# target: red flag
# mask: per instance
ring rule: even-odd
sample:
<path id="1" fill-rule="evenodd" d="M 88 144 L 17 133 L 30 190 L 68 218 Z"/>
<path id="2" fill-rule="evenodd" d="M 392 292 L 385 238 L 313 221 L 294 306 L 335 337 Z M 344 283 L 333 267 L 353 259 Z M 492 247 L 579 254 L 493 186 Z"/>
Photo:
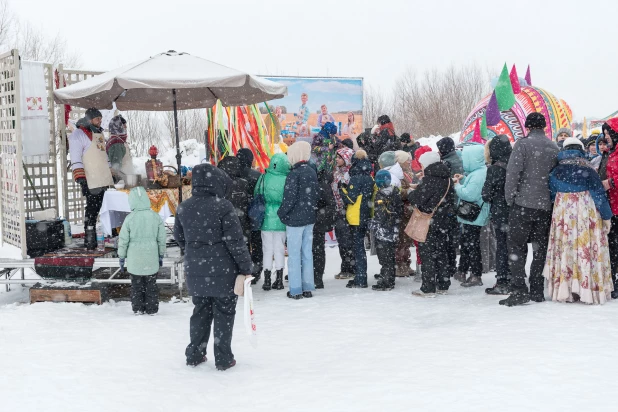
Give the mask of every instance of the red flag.
<path id="1" fill-rule="evenodd" d="M 482 140 L 481 135 L 480 118 L 476 120 L 473 138 L 468 142 L 471 143 L 475 143 L 484 144 L 486 143 Z"/>
<path id="2" fill-rule="evenodd" d="M 521 88 L 515 64 L 514 64 L 510 73 L 510 77 L 513 91 L 514 94 L 518 94 L 521 93 Z"/>

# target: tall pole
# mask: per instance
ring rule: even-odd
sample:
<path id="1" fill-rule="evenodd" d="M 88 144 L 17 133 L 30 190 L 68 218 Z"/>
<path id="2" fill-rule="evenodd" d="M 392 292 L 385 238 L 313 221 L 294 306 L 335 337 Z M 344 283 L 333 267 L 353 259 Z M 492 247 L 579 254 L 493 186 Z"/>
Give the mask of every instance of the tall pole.
<path id="1" fill-rule="evenodd" d="M 179 188 L 179 205 L 182 201 L 182 180 L 181 161 L 182 157 L 180 149 L 179 134 L 178 119 L 177 110 L 177 106 L 176 89 L 173 89 L 173 107 L 175 128 L 176 148 L 177 153 L 176 154 L 178 173 L 181 178 L 181 184 Z"/>

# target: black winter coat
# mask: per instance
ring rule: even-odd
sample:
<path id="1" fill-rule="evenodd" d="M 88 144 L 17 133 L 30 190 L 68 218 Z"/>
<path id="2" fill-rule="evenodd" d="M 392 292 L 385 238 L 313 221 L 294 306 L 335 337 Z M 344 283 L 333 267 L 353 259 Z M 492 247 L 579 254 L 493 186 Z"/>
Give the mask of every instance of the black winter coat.
<path id="1" fill-rule="evenodd" d="M 378 158 L 383 153 L 389 151 L 394 151 L 401 150 L 401 143 L 396 135 L 390 132 L 386 129 L 380 132 L 376 140 L 375 147 L 377 154 Z"/>
<path id="2" fill-rule="evenodd" d="M 300 162 L 291 167 L 291 170 L 286 179 L 282 202 L 277 213 L 282 223 L 287 226 L 296 227 L 300 227 L 310 225 L 316 223 L 316 212 L 320 193 L 316 171 L 306 162 Z"/>
<path id="3" fill-rule="evenodd" d="M 602 181 L 607 179 L 607 166 L 609 158 L 610 153 L 609 152 L 606 152 L 602 153 L 602 156 L 598 171 L 599 177 L 600 177 Z"/>
<path id="4" fill-rule="evenodd" d="M 210 164 L 201 164 L 194 168 L 192 174 L 192 197 L 181 203 L 177 210 L 174 229 L 174 237 L 185 254 L 184 265 L 189 295 L 201 297 L 232 297 L 235 280 L 238 274 L 250 274 L 252 270 L 252 262 L 234 206 L 224 197 L 234 182 L 223 172 Z"/>
<path id="5" fill-rule="evenodd" d="M 418 148 L 420 148 L 420 144 L 417 142 L 414 143 L 414 144 L 410 146 L 403 144 L 402 145 L 402 149 L 400 150 L 407 152 L 408 154 L 409 152 L 413 159 L 415 154 L 415 153 Z"/>
<path id="6" fill-rule="evenodd" d="M 239 159 L 233 156 L 227 156 L 220 161 L 218 167 L 228 175 L 232 179 L 233 183 L 225 197 L 233 204 L 246 236 L 250 235 L 250 220 L 248 216 L 248 208 L 250 203 L 249 186 L 248 182 L 242 176 L 242 171 Z"/>
<path id="7" fill-rule="evenodd" d="M 507 167 L 512 151 L 512 147 L 508 138 L 506 135 L 498 135 L 491 140 L 489 144 L 489 154 L 492 165 L 488 167 L 486 180 L 482 192 L 482 198 L 484 202 L 491 204 L 491 219 L 498 228 L 502 228 L 508 224 L 510 209 L 506 201 L 505 194 L 505 187 L 507 171 Z"/>
<path id="8" fill-rule="evenodd" d="M 380 154 L 377 144 L 378 135 L 373 134 L 369 131 L 367 131 L 357 137 L 357 143 L 360 149 L 362 149 L 366 151 L 369 161 L 373 164 L 377 165 Z"/>
<path id="9" fill-rule="evenodd" d="M 239 159 L 241 171 L 241 176 L 247 181 L 248 185 L 249 203 L 252 200 L 255 188 L 259 179 L 262 174 L 258 171 L 252 168 L 252 164 L 254 160 L 254 157 L 250 149 L 243 148 L 243 149 L 238 150 L 236 157 Z"/>
<path id="10" fill-rule="evenodd" d="M 316 222 L 314 228 L 314 232 L 325 233 L 331 231 L 335 223 L 337 215 L 336 203 L 334 197 L 331 184 L 333 176 L 330 174 L 330 184 L 328 178 L 320 176 L 318 188 L 319 186 L 319 197 L 317 205 L 316 218 Z M 326 175 L 323 172 L 322 175 Z"/>
<path id="11" fill-rule="evenodd" d="M 366 227 L 371 216 L 372 201 L 374 182 L 371 176 L 372 164 L 368 159 L 359 159 L 353 158 L 351 168 L 349 172 L 350 178 L 349 184 L 345 187 L 340 188 L 340 195 L 345 205 L 347 206 L 355 204 L 359 196 L 362 195 L 360 206 L 360 226 Z"/>
<path id="12" fill-rule="evenodd" d="M 403 216 L 403 203 L 399 189 L 393 186 L 389 186 L 378 191 L 375 198 L 374 207 L 374 217 L 373 221 L 376 232 L 376 238 L 381 241 L 392 242 L 396 242 L 400 236 L 399 231 L 401 220 Z"/>
<path id="13" fill-rule="evenodd" d="M 506 181 L 506 176 L 507 172 L 505 163 L 501 162 L 496 162 L 488 167 L 486 179 L 482 191 L 482 198 L 485 203 L 491 203 L 491 218 L 495 225 L 502 228 L 502 225 L 508 225 L 508 220 L 510 208 L 506 202 L 504 186 Z"/>
<path id="14" fill-rule="evenodd" d="M 408 194 L 408 198 L 409 202 L 417 207 L 421 212 L 430 213 L 438 206 L 429 229 L 430 234 L 434 231 L 439 230 L 445 233 L 450 231 L 457 225 L 457 221 L 455 211 L 455 194 L 453 181 L 449 187 L 450 175 L 450 169 L 444 163 L 440 162 L 429 165 L 424 171 L 424 176 L 419 186 Z M 440 201 L 447 191 L 448 187 L 448 192 L 441 204 Z"/>
<path id="15" fill-rule="evenodd" d="M 253 197 L 254 191 L 258 181 L 262 174 L 258 171 L 252 168 L 243 168 L 241 171 L 241 175 L 247 182 L 247 187 L 249 199 L 249 204 Z"/>

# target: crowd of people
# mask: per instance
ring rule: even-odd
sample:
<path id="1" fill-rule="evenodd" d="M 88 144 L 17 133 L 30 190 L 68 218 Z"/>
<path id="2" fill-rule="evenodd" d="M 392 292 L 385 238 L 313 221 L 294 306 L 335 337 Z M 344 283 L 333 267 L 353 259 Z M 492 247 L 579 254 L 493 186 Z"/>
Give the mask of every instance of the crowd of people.
<path id="1" fill-rule="evenodd" d="M 264 175 L 252 168 L 253 156 L 247 148 L 221 160 L 218 165 L 202 164 L 193 169 L 193 197 L 178 206 L 174 234 L 185 255 L 187 286 L 196 306 L 191 321 L 191 341 L 186 353 L 189 366 L 205 361 L 206 345 L 213 318 L 215 331 L 215 355 L 218 369 L 227 369 L 235 364 L 230 346 L 238 284 L 251 275 L 253 285 L 261 281 L 264 291 L 285 289 L 287 279 L 289 299 L 312 298 L 316 289 L 324 288 L 325 262 L 325 233 L 335 230 L 342 264 L 334 278 L 348 280 L 346 288 L 368 288 L 367 248 L 377 255 L 381 267 L 373 291 L 392 291 L 398 277 L 412 276 L 422 284 L 412 295 L 428 298 L 447 294 L 453 280 L 468 288 L 483 286 L 482 229 L 491 226 L 496 244 L 496 283 L 485 290 L 486 294 L 508 296 L 498 303 L 510 307 L 545 300 L 545 280 L 548 296 L 555 301 L 600 304 L 618 296 L 615 274 L 618 262 L 618 117 L 603 125 L 602 132 L 587 139 L 574 138 L 570 130 L 562 128 L 553 140 L 545 135 L 546 119 L 541 113 L 531 113 L 526 120 L 527 136 L 512 143 L 506 135 L 498 135 L 483 143 L 456 144 L 449 136 L 437 141 L 437 150 L 418 144 L 407 132 L 397 136 L 388 115 L 379 116 L 377 125 L 359 135 L 355 141 L 339 138 L 335 125 L 328 121 L 313 139 L 313 145 L 300 140 L 289 147 L 287 152 L 274 155 Z M 529 252 L 533 253 L 527 285 L 526 264 Z M 416 266 L 412 268 L 412 250 L 416 251 Z M 287 276 L 283 279 L 287 256 Z"/>

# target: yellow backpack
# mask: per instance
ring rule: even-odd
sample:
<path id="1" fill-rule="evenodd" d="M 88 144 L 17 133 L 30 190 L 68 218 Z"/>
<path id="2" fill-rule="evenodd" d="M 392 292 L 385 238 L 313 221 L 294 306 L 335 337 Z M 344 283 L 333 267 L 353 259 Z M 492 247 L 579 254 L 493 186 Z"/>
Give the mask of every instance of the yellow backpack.
<path id="1" fill-rule="evenodd" d="M 355 203 L 348 205 L 346 212 L 346 219 L 350 225 L 355 226 L 360 226 L 360 211 L 363 195 L 359 195 Z"/>

